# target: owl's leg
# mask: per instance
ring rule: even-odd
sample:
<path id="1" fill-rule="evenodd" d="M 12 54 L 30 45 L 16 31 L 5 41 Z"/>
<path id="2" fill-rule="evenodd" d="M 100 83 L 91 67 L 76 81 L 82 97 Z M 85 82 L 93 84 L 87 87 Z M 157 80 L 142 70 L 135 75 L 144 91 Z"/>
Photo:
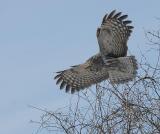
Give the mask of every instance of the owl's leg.
<path id="1" fill-rule="evenodd" d="M 106 65 L 110 64 L 109 61 L 114 57 L 112 57 L 105 55 L 101 55 L 102 57 L 102 59 L 105 64 Z"/>
<path id="2" fill-rule="evenodd" d="M 105 65 L 110 66 L 114 66 L 118 65 L 118 60 L 119 59 L 110 57 L 104 60 Z"/>
<path id="3" fill-rule="evenodd" d="M 103 55 L 102 58 L 103 61 L 106 65 L 107 61 L 106 56 Z"/>

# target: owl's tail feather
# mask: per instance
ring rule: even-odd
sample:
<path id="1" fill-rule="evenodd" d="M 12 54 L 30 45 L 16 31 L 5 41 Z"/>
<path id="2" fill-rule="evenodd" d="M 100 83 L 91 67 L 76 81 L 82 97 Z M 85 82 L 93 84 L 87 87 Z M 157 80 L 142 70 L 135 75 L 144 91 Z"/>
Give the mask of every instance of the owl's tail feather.
<path id="1" fill-rule="evenodd" d="M 126 56 L 128 57 L 123 57 L 117 58 L 117 62 L 118 60 L 116 67 L 110 70 L 109 73 L 109 79 L 112 84 L 118 84 L 128 82 L 132 80 L 136 77 L 138 67 L 137 62 L 137 61 L 134 56 Z"/>

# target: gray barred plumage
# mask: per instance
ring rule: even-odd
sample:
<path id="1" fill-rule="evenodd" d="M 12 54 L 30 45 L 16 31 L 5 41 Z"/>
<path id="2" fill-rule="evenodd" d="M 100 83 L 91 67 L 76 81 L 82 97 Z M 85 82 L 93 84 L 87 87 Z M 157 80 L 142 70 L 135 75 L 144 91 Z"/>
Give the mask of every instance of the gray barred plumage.
<path id="1" fill-rule="evenodd" d="M 127 82 L 133 80 L 136 76 L 137 71 L 138 67 L 137 66 L 137 62 L 134 56 L 126 56 L 127 54 L 127 42 L 130 35 L 133 27 L 128 25 L 132 22 L 129 20 L 123 20 L 127 18 L 127 15 L 122 15 L 121 17 L 121 12 L 116 13 L 115 9 L 109 15 L 105 15 L 102 22 L 101 27 L 97 29 L 97 36 L 100 49 L 100 52 L 97 54 L 88 59 L 85 63 L 78 65 L 73 66 L 69 69 L 63 71 L 57 72 L 57 76 L 54 78 L 58 80 L 56 84 L 60 84 L 60 89 L 61 89 L 65 88 L 66 92 L 72 91 L 70 92 L 73 93 L 82 89 L 89 87 L 94 84 L 96 84 L 103 81 L 108 79 L 111 83 L 112 84 L 118 84 Z"/>
<path id="2" fill-rule="evenodd" d="M 105 59 L 106 55 L 107 56 L 111 57 L 110 56 L 115 58 L 118 57 L 123 57 L 127 55 L 127 48 L 128 50 L 127 43 L 128 39 L 132 31 L 133 27 L 134 26 L 127 25 L 131 23 L 131 21 L 129 20 L 124 20 L 129 16 L 127 15 L 122 15 L 121 17 L 121 12 L 116 13 L 116 12 L 114 9 L 109 15 L 105 15 L 102 22 L 101 27 L 97 29 L 97 37 L 101 54 L 104 59 Z"/>

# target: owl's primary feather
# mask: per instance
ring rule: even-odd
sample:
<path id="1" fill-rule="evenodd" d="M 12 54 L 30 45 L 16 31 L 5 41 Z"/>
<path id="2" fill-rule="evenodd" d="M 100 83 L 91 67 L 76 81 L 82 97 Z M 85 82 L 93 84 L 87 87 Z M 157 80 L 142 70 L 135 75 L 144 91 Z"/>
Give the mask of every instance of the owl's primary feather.
<path id="1" fill-rule="evenodd" d="M 97 29 L 97 37 L 100 50 L 103 60 L 104 59 L 107 57 L 115 57 L 113 58 L 119 57 L 123 57 L 127 55 L 127 48 L 128 50 L 127 43 L 128 39 L 132 31 L 133 27 L 134 26 L 127 25 L 131 23 L 131 21 L 129 20 L 124 20 L 129 16 L 125 15 L 121 15 L 121 12 L 116 13 L 116 12 L 114 9 L 108 16 L 107 13 L 104 17 L 100 28 Z"/>

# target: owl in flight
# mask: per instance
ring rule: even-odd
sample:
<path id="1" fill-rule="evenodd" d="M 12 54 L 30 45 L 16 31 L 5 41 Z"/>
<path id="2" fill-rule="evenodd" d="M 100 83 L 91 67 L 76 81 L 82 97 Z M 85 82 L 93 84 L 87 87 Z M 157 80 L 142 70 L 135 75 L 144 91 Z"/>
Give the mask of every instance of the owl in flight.
<path id="1" fill-rule="evenodd" d="M 56 81 L 57 80 L 56 84 L 60 84 L 60 89 L 61 89 L 65 88 L 66 92 L 70 92 L 73 93 L 91 86 L 91 85 L 96 84 L 108 79 L 109 80 L 111 84 L 119 84 L 128 82 L 132 80 L 136 77 L 137 69 L 137 62 L 134 56 L 127 56 L 127 42 L 132 31 L 133 27 L 133 26 L 128 25 L 132 22 L 128 20 L 125 19 L 129 16 L 125 15 L 121 15 L 121 12 L 116 12 L 115 10 L 110 13 L 111 14 L 106 14 L 103 19 L 100 28 L 97 29 L 97 36 L 99 47 L 99 53 L 91 57 L 85 62 L 82 64 L 77 65 L 73 66 L 69 69 L 57 72 L 57 74 L 55 77 Z"/>

